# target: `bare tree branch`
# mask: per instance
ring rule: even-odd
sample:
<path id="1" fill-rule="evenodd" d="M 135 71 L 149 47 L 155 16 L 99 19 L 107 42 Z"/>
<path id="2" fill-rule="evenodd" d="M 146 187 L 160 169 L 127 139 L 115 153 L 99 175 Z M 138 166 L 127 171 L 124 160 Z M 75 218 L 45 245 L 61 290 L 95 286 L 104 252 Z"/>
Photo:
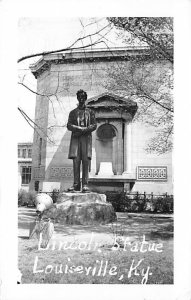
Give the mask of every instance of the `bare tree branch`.
<path id="1" fill-rule="evenodd" d="M 40 96 L 47 97 L 54 96 L 54 94 L 42 94 L 35 91 L 30 88 L 22 82 L 19 82 L 17 83 L 23 86 L 31 92 L 35 94 Z"/>
<path id="2" fill-rule="evenodd" d="M 42 132 L 44 136 L 46 136 L 50 143 L 55 144 L 54 141 L 53 142 L 40 126 L 33 121 L 20 107 L 17 108 L 18 110 L 30 126 L 31 127 L 43 138 L 44 137 L 40 135 L 37 129 L 37 128 Z"/>
<path id="3" fill-rule="evenodd" d="M 24 56 L 17 60 L 18 63 L 22 61 L 33 57 L 42 56 L 49 54 L 57 53 L 62 52 L 64 52 L 70 50 L 75 50 L 87 48 L 91 46 L 93 46 L 101 43 L 100 39 L 99 39 L 92 44 L 94 45 L 90 44 L 86 45 L 82 47 L 73 47 L 76 43 L 89 37 L 89 36 L 93 37 L 92 36 L 96 35 L 103 30 L 111 25 L 108 24 L 96 32 L 92 34 L 88 34 L 88 35 L 81 38 L 79 38 L 73 43 L 68 47 L 62 49 L 49 51 L 43 52 L 38 53 L 25 56 Z"/>
<path id="4" fill-rule="evenodd" d="M 166 148 L 167 146 L 168 140 L 171 135 L 173 131 L 173 126 L 171 126 L 167 135 L 166 140 Z"/>
<path id="5" fill-rule="evenodd" d="M 167 110 L 168 110 L 168 111 L 173 113 L 174 111 L 174 110 L 162 104 L 158 101 L 154 99 L 154 98 L 147 94 L 143 92 L 143 94 L 141 95 L 137 95 L 140 97 L 144 97 L 152 101 L 163 108 Z"/>

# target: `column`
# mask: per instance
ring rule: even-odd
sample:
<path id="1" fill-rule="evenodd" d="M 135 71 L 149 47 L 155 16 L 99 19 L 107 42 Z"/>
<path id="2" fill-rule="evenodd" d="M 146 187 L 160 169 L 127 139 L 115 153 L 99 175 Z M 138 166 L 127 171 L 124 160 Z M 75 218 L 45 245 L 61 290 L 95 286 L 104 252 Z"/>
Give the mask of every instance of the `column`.
<path id="1" fill-rule="evenodd" d="M 123 174 L 127 174 L 131 173 L 131 133 L 132 129 L 131 127 L 131 123 L 126 121 L 125 123 L 124 134 L 124 170 Z"/>
<path id="2" fill-rule="evenodd" d="M 118 147 L 117 143 L 117 139 L 115 136 L 112 141 L 112 164 L 113 174 L 116 175 L 117 173 L 118 168 L 117 161 L 118 163 L 117 158 L 117 152 L 118 154 L 117 149 L 117 145 Z"/>
<path id="3" fill-rule="evenodd" d="M 92 153 L 91 166 L 91 170 L 89 175 L 90 177 L 95 176 L 96 170 L 96 154 L 95 147 L 92 147 Z"/>

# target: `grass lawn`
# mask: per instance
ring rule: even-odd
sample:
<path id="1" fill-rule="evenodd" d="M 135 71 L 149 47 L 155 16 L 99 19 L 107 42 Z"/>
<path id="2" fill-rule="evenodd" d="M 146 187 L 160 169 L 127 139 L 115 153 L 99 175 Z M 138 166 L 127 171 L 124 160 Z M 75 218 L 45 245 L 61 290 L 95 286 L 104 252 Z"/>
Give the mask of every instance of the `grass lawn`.
<path id="1" fill-rule="evenodd" d="M 38 241 L 35 239 L 28 240 L 28 235 L 29 225 L 34 217 L 34 211 L 29 209 L 23 209 L 19 215 L 19 268 L 22 273 L 22 283 L 36 283 L 87 284 L 139 284 L 143 283 L 150 284 L 173 284 L 173 219 L 172 217 L 122 213 L 118 213 L 118 220 L 115 224 L 111 224 L 95 226 L 66 226 L 55 224 L 55 232 L 51 241 L 48 249 L 38 249 Z"/>

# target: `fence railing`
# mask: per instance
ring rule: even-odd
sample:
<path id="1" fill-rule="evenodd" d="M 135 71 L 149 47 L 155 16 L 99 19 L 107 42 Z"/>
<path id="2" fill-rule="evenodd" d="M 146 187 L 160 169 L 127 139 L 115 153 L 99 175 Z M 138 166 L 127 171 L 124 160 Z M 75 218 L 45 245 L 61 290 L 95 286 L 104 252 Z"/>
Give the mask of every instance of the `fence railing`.
<path id="1" fill-rule="evenodd" d="M 173 195 L 171 194 L 166 193 L 160 194 L 154 194 L 153 192 L 149 193 L 143 192 L 145 193 L 134 192 L 130 192 L 132 193 L 126 193 L 127 196 L 132 197 L 130 196 L 134 197 L 137 196 L 135 197 L 146 199 L 146 198 L 153 199 L 160 197 L 161 198 L 165 198 L 163 199 L 170 197 L 174 198 L 173 197 Z"/>

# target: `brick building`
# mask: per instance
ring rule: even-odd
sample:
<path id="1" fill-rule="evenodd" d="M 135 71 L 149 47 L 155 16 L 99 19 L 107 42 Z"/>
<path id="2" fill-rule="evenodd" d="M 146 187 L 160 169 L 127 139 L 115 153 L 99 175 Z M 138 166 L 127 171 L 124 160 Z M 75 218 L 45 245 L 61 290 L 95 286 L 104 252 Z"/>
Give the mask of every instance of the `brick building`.
<path id="1" fill-rule="evenodd" d="M 92 108 L 95 112 L 98 125 L 97 130 L 93 132 L 93 153 L 89 183 L 92 189 L 96 191 L 119 190 L 146 192 L 163 193 L 173 193 L 172 182 L 172 152 L 160 155 L 146 153 L 144 149 L 149 137 L 153 136 L 153 128 L 140 122 L 133 122 L 139 103 L 119 96 L 112 91 L 106 90 L 103 83 L 107 78 L 107 69 L 124 60 L 129 56 L 135 56 L 142 55 L 145 50 L 143 46 L 138 48 L 123 48 L 110 50 L 100 49 L 89 51 L 75 51 L 68 53 L 63 53 L 47 55 L 31 66 L 31 70 L 37 80 L 37 92 L 42 95 L 37 95 L 36 104 L 35 121 L 42 130 L 39 135 L 35 130 L 33 145 L 32 179 L 30 185 L 31 189 L 39 189 L 43 191 L 50 191 L 54 189 L 64 190 L 71 186 L 73 181 L 72 168 L 72 160 L 68 160 L 68 152 L 71 133 L 67 130 L 66 125 L 69 112 L 77 106 L 76 92 L 80 89 L 86 90 L 88 96 L 87 105 Z M 169 64 L 164 61 L 165 68 Z M 119 105 L 123 110 L 118 110 Z M 49 98 L 43 95 L 50 95 Z"/>
<path id="2" fill-rule="evenodd" d="M 23 189 L 28 191 L 29 187 L 29 184 L 31 180 L 32 160 L 32 143 L 19 143 L 18 146 L 18 185 L 19 189 Z"/>

